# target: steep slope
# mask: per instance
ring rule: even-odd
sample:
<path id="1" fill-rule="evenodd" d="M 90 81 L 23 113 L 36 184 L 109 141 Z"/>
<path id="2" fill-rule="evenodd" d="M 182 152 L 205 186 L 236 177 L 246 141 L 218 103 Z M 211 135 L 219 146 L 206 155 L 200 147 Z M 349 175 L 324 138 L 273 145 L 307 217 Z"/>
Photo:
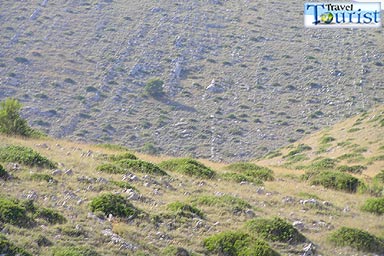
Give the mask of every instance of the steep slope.
<path id="1" fill-rule="evenodd" d="M 292 168 L 299 168 L 305 166 L 322 159 L 334 159 L 338 166 L 343 165 L 362 166 L 362 174 L 369 177 L 372 177 L 382 170 L 384 170 L 384 106 L 381 105 L 371 110 L 339 123 L 314 134 L 309 135 L 295 143 L 269 154 L 268 159 L 260 160 L 260 164 L 285 166 Z"/>
<path id="2" fill-rule="evenodd" d="M 271 1 L 224 1 L 210 0 L 200 1 L 138 0 L 62 1 L 32 0 L 27 5 L 22 1 L 6 1 L 0 5 L 0 98 L 14 96 L 25 103 L 24 115 L 36 127 L 43 129 L 53 136 L 91 142 L 113 142 L 139 150 L 170 155 L 189 155 L 216 160 L 247 159 L 262 155 L 272 148 L 278 148 L 320 128 L 334 123 L 383 101 L 383 30 L 312 30 L 303 28 L 302 3 L 290 0 L 283 3 Z M 164 81 L 165 98 L 158 100 L 143 95 L 145 83 L 152 77 L 158 77 Z"/>
<path id="3" fill-rule="evenodd" d="M 236 255 L 236 250 L 254 250 L 269 247 L 282 255 L 300 255 L 311 250 L 319 255 L 381 255 L 384 249 L 383 216 L 362 210 L 374 190 L 369 189 L 374 184 L 371 178 L 383 169 L 383 107 L 379 107 L 303 139 L 300 143 L 306 145 L 304 153 L 308 159 L 290 164 L 287 157 L 277 157 L 259 161 L 258 165 L 268 165 L 270 169 L 256 166 L 250 163 L 218 164 L 206 160 L 180 159 L 150 156 L 128 151 L 122 147 L 109 144 L 101 145 L 92 145 L 53 139 L 41 139 L 37 140 L 0 136 L 0 162 L 5 168 L 0 174 L 0 244 L 12 244 L 14 248 L 22 248 L 32 255 L 60 255 L 67 253 L 86 255 L 187 255 L 217 255 L 214 239 L 223 239 L 223 246 Z M 333 188 L 312 184 L 302 178 L 303 170 L 319 157 L 323 159 L 339 157 L 346 154 L 359 154 L 340 161 L 336 165 L 353 163 L 367 166 L 362 175 L 354 174 L 359 179 L 359 192 L 347 192 L 342 188 Z M 298 156 L 290 153 L 299 144 L 295 144 L 281 150 L 281 155 Z M 353 228 L 351 232 L 358 237 L 337 235 L 348 228 Z M 240 237 L 242 243 L 232 246 L 226 239 Z M 330 240 L 332 234 L 337 236 L 339 243 L 350 246 L 338 246 Z M 249 237 L 258 243 L 247 243 Z M 377 184 L 383 191 L 384 183 Z M 11 213 L 5 214 L 7 209 L 13 209 Z M 48 168 L 56 163 L 57 168 Z M 319 144 L 319 140 L 328 142 Z M 20 147 L 8 147 L 13 144 Z"/>

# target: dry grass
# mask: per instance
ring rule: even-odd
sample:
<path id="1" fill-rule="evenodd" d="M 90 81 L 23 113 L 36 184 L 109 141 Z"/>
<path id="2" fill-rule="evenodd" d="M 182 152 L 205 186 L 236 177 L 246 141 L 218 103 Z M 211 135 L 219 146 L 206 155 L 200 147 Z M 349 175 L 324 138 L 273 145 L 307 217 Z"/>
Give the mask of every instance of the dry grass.
<path id="1" fill-rule="evenodd" d="M 215 196 L 228 195 L 245 201 L 250 204 L 250 209 L 256 217 L 264 217 L 279 216 L 291 222 L 302 221 L 306 228 L 301 232 L 315 244 L 322 255 L 331 255 L 336 252 L 340 255 L 365 255 L 348 248 L 335 248 L 328 242 L 327 237 L 332 230 L 345 226 L 362 229 L 378 236 L 383 236 L 383 217 L 360 211 L 360 209 L 369 195 L 360 193 L 352 194 L 326 189 L 320 186 L 313 186 L 300 180 L 303 170 L 289 169 L 282 167 L 285 161 L 282 157 L 258 161 L 257 164 L 269 166 L 274 172 L 275 180 L 266 182 L 261 186 L 250 184 L 239 184 L 218 179 L 204 180 L 169 172 L 170 177 L 150 177 L 139 173 L 135 174 L 141 180 L 131 183 L 142 197 L 138 200 L 130 200 L 143 214 L 132 222 L 115 219 L 108 221 L 91 217 L 88 205 L 91 199 L 104 192 L 120 193 L 127 196 L 123 189 L 109 183 L 79 181 L 82 177 L 120 181 L 123 175 L 96 172 L 96 166 L 107 161 L 104 156 L 123 152 L 95 145 L 78 143 L 65 140 L 43 139 L 29 139 L 1 136 L 0 146 L 14 144 L 30 147 L 58 163 L 61 170 L 72 169 L 73 175 L 64 175 L 53 176 L 59 184 L 50 184 L 40 181 L 31 181 L 28 177 L 35 172 L 51 174 L 52 170 L 41 170 L 24 166 L 18 171 L 9 171 L 19 179 L 3 182 L 0 194 L 24 200 L 29 193 L 35 192 L 38 196 L 34 203 L 41 207 L 53 208 L 59 211 L 68 219 L 68 223 L 63 225 L 45 226 L 38 225 L 30 230 L 6 225 L 9 231 L 7 236 L 18 245 L 27 248 L 34 254 L 49 254 L 52 247 L 40 247 L 35 242 L 37 234 L 45 235 L 55 246 L 83 245 L 92 246 L 103 255 L 122 255 L 134 253 L 130 249 L 119 250 L 119 245 L 109 244 L 110 239 L 102 234 L 102 230 L 110 229 L 126 242 L 135 245 L 138 249 L 135 253 L 146 252 L 152 255 L 160 255 L 161 250 L 170 245 L 179 246 L 202 255 L 206 253 L 202 246 L 203 239 L 220 231 L 242 229 L 245 222 L 253 217 L 250 213 L 245 213 L 245 209 L 236 212 L 228 205 L 224 207 L 201 205 L 194 205 L 204 213 L 203 219 L 174 216 L 167 208 L 168 204 L 177 201 L 192 204 L 196 198 L 203 196 Z M 365 128 L 355 133 L 345 133 L 360 117 L 356 117 L 328 129 L 308 137 L 297 143 L 304 143 L 312 147 L 311 151 L 306 152 L 310 158 L 304 164 L 319 156 L 314 153 L 319 146 L 319 140 L 326 134 L 335 138 L 332 143 L 333 150 L 320 154 L 324 157 L 338 156 L 350 152 L 348 147 L 334 146 L 341 141 L 350 141 L 368 149 L 363 154 L 365 158 L 379 154 L 384 140 L 379 136 L 382 129 L 369 122 L 369 117 L 360 125 Z M 272 246 L 284 255 L 293 255 L 294 251 L 301 251 L 304 245 L 300 244 L 296 246 L 271 243 Z M 71 237 L 66 233 L 61 232 L 62 226 L 77 226 L 81 229 L 87 239 Z M 383 168 L 383 161 L 374 161 L 363 174 L 371 177 Z M 171 158 L 167 156 L 151 156 L 134 152 L 140 159 L 157 163 Z M 223 172 L 225 164 L 198 159 L 203 163 L 215 170 L 219 174 Z M 304 205 L 299 201 L 315 197 L 320 204 L 316 206 Z M 280 150 L 286 154 L 296 146 Z M 379 109 L 369 113 L 368 117 L 374 114 Z M 323 205 L 323 201 L 329 202 L 329 205 Z"/>

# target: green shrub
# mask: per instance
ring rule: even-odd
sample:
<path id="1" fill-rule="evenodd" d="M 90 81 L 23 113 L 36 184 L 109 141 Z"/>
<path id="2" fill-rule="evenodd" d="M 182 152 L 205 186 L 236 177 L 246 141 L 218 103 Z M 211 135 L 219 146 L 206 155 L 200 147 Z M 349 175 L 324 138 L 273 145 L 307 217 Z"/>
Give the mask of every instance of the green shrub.
<path id="1" fill-rule="evenodd" d="M 195 207 L 184 203 L 178 202 L 174 202 L 167 205 L 167 209 L 178 215 L 183 217 L 192 218 L 196 216 L 200 218 L 202 218 L 204 217 L 202 211 Z"/>
<path id="2" fill-rule="evenodd" d="M 381 239 L 365 231 L 353 228 L 343 227 L 331 233 L 329 238 L 331 242 L 338 246 L 349 246 L 358 250 L 368 252 L 377 253 L 379 254 L 384 252 L 384 241 Z"/>
<path id="3" fill-rule="evenodd" d="M 343 166 L 339 166 L 338 165 L 337 170 L 343 172 L 347 172 L 356 174 L 360 174 L 365 170 L 368 168 L 366 166 L 358 165 L 353 166 L 341 165 Z"/>
<path id="4" fill-rule="evenodd" d="M 240 231 L 226 231 L 211 236 L 207 238 L 203 241 L 204 247 L 211 253 L 217 255 L 236 256 L 240 255 L 245 256 L 257 255 L 264 256 L 273 256 L 278 255 L 266 242 L 257 238 L 252 237 L 248 234 Z"/>
<path id="5" fill-rule="evenodd" d="M 31 180 L 36 181 L 45 181 L 51 183 L 57 183 L 57 181 L 51 176 L 47 174 L 45 174 L 35 173 L 30 176 L 30 178 Z"/>
<path id="6" fill-rule="evenodd" d="M 176 172 L 190 176 L 202 178 L 212 178 L 215 176 L 215 172 L 208 167 L 201 163 L 195 160 L 187 158 L 175 158 L 177 159 L 166 160 L 159 164 L 160 167 L 168 171 Z"/>
<path id="7" fill-rule="evenodd" d="M 228 166 L 224 169 L 235 171 L 231 173 L 226 173 L 221 176 L 225 179 L 234 180 L 238 182 L 245 181 L 253 182 L 257 184 L 262 184 L 262 181 L 270 181 L 274 180 L 273 175 L 273 171 L 268 168 L 265 167 L 261 167 L 255 164 L 251 163 L 239 162 L 241 163 L 235 163 Z"/>
<path id="8" fill-rule="evenodd" d="M 128 171 L 146 173 L 146 174 L 163 175 L 163 176 L 168 175 L 167 173 L 156 165 L 149 162 L 144 161 L 140 160 L 133 160 L 125 159 L 117 162 L 117 164 Z"/>
<path id="9" fill-rule="evenodd" d="M 58 247 L 60 248 L 55 248 L 52 253 L 53 256 L 99 256 L 99 254 L 95 251 L 93 249 L 80 247 Z"/>
<path id="10" fill-rule="evenodd" d="M 330 136 L 325 136 L 321 138 L 320 142 L 321 144 L 325 144 L 335 141 L 336 139 Z"/>
<path id="11" fill-rule="evenodd" d="M 362 208 L 362 210 L 380 215 L 384 214 L 384 197 L 380 197 L 382 198 L 373 198 L 367 199 Z"/>
<path id="12" fill-rule="evenodd" d="M 335 168 L 336 166 L 337 160 L 335 159 L 328 158 L 324 158 L 322 159 L 316 160 L 310 164 L 307 168 L 307 169 L 316 171 L 331 170 Z"/>
<path id="13" fill-rule="evenodd" d="M 244 211 L 244 210 L 252 208 L 252 207 L 249 203 L 242 199 L 229 195 L 215 196 L 203 195 L 205 196 L 200 196 L 192 200 L 192 202 L 200 205 L 215 206 L 215 207 L 228 208 L 234 211 Z"/>
<path id="14" fill-rule="evenodd" d="M 161 79 L 155 78 L 148 81 L 145 86 L 144 89 L 147 95 L 151 96 L 155 98 L 159 98 L 165 95 L 164 94 L 163 87 L 164 83 Z"/>
<path id="15" fill-rule="evenodd" d="M 321 185 L 327 188 L 349 192 L 356 192 L 358 187 L 360 183 L 359 179 L 356 178 L 349 174 L 335 171 L 325 171 L 321 172 L 318 172 L 313 175 L 310 179 L 310 184 L 313 185 Z"/>
<path id="16" fill-rule="evenodd" d="M 301 153 L 305 151 L 309 151 L 313 149 L 309 146 L 304 144 L 299 144 L 296 149 L 293 150 L 288 153 L 287 155 L 283 156 L 283 158 L 287 158 L 292 157 Z"/>
<path id="17" fill-rule="evenodd" d="M 16 246 L 8 240 L 5 236 L 0 234 L 0 254 L 3 255 L 7 255 L 14 256 L 12 255 L 25 256 L 31 256 L 33 255 L 27 252 L 23 249 Z"/>
<path id="18" fill-rule="evenodd" d="M 134 154 L 127 152 L 125 153 L 116 155 L 112 155 L 108 158 L 112 161 L 116 161 L 114 162 L 126 159 L 132 160 L 136 160 L 138 159 Z"/>
<path id="19" fill-rule="evenodd" d="M 21 117 L 19 113 L 22 106 L 18 100 L 12 98 L 8 98 L 1 102 L 0 103 L 0 133 L 3 133 L 11 135 L 19 135 L 29 137 L 40 137 L 42 134 L 29 127 L 27 121 Z"/>
<path id="20" fill-rule="evenodd" d="M 2 165 L 0 165 L 0 179 L 2 179 L 7 180 L 10 176 L 8 172 L 6 171 Z"/>
<path id="21" fill-rule="evenodd" d="M 193 256 L 185 249 L 180 247 L 176 247 L 171 245 L 169 246 L 168 246 L 161 251 L 161 255 L 164 256 L 180 256 L 184 255 L 186 256 L 190 255 Z"/>
<path id="22" fill-rule="evenodd" d="M 383 170 L 380 172 L 376 175 L 375 174 L 374 180 L 376 181 L 384 184 L 384 170 Z"/>
<path id="23" fill-rule="evenodd" d="M 125 198 L 120 195 L 112 194 L 108 193 L 110 194 L 104 194 L 99 196 L 95 198 L 91 201 L 90 205 L 92 212 L 103 212 L 106 217 L 110 214 L 117 217 L 127 217 L 136 216 L 138 212 L 138 210 L 130 203 Z"/>
<path id="24" fill-rule="evenodd" d="M 0 198 L 0 221 L 2 222 L 20 226 L 23 226 L 29 222 L 29 217 L 27 216 L 27 212 L 25 208 L 17 201 L 4 198 Z"/>
<path id="25" fill-rule="evenodd" d="M 138 190 L 133 186 L 128 183 L 129 182 L 121 181 L 110 181 L 111 184 L 116 185 L 116 186 L 121 188 L 124 189 L 129 189 Z"/>
<path id="26" fill-rule="evenodd" d="M 246 223 L 246 226 L 249 231 L 256 236 L 259 236 L 263 238 L 274 242 L 278 241 L 279 242 L 287 242 L 293 244 L 303 242 L 307 239 L 288 222 L 278 217 L 275 217 L 271 219 L 262 218 L 260 219 L 254 219 Z"/>
<path id="27" fill-rule="evenodd" d="M 0 148 L 0 161 L 5 162 L 17 162 L 21 164 L 27 165 L 32 167 L 35 166 L 43 168 L 48 168 L 52 169 L 57 167 L 56 163 L 55 163 L 51 161 L 47 158 L 41 155 L 37 152 L 32 149 L 27 147 L 10 145 L 5 147 Z"/>
<path id="28" fill-rule="evenodd" d="M 122 167 L 117 164 L 113 163 L 105 163 L 98 166 L 97 166 L 96 170 L 102 172 L 113 174 L 123 174 L 127 172 L 127 171 L 122 168 Z"/>
<path id="29" fill-rule="evenodd" d="M 44 208 L 40 208 L 42 209 L 38 209 L 34 216 L 36 218 L 44 219 L 46 221 L 51 224 L 62 224 L 67 222 L 66 218 L 59 213 L 52 209 Z"/>

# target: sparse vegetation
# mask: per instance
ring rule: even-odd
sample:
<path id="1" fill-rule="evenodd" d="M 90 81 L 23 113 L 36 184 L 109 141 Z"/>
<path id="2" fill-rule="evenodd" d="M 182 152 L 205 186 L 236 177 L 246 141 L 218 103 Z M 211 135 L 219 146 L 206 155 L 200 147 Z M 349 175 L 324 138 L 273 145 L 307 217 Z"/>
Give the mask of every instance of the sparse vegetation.
<path id="1" fill-rule="evenodd" d="M 212 236 L 204 240 L 204 246 L 211 254 L 218 255 L 236 256 L 241 255 L 253 255 L 274 256 L 278 255 L 265 241 L 255 238 L 244 232 L 240 231 L 227 231 Z"/>
<path id="2" fill-rule="evenodd" d="M 264 218 L 254 219 L 246 223 L 246 226 L 249 231 L 256 236 L 259 236 L 265 239 L 276 242 L 276 241 L 281 242 L 291 243 L 293 244 L 303 242 L 306 240 L 304 236 L 289 223 L 281 218 L 275 217 L 271 219 Z"/>
<path id="3" fill-rule="evenodd" d="M 349 192 L 356 192 L 358 187 L 361 183 L 358 179 L 351 175 L 346 173 L 335 171 L 308 171 L 303 177 L 308 180 L 309 180 L 311 185 L 321 185 L 327 188 Z"/>
<path id="4" fill-rule="evenodd" d="M 136 216 L 138 214 L 138 210 L 130 203 L 126 199 L 120 195 L 112 194 L 104 194 L 94 198 L 91 202 L 90 205 L 92 212 L 102 212 L 106 217 L 110 214 L 117 217 L 127 218 Z"/>
<path id="5" fill-rule="evenodd" d="M 42 133 L 35 130 L 30 127 L 25 119 L 21 118 L 20 113 L 19 113 L 22 106 L 18 100 L 12 98 L 8 98 L 1 102 L 0 103 L 0 133 L 12 135 L 19 135 L 27 137 L 39 137 L 43 136 Z"/>
<path id="6" fill-rule="evenodd" d="M 99 256 L 99 254 L 95 251 L 93 249 L 82 247 L 59 247 L 53 249 L 53 256 Z"/>
<path id="7" fill-rule="evenodd" d="M 66 222 L 67 221 L 66 218 L 59 213 L 52 209 L 44 208 L 40 208 L 42 209 L 38 209 L 36 213 L 34 214 L 34 218 L 37 218 L 42 219 L 46 221 L 50 224 L 61 224 Z"/>
<path id="8" fill-rule="evenodd" d="M 167 209 L 175 214 L 179 216 L 190 218 L 196 217 L 203 218 L 204 216 L 202 211 L 195 207 L 185 203 L 180 202 L 176 201 L 178 202 L 174 202 L 167 205 Z"/>
<path id="9" fill-rule="evenodd" d="M 208 195 L 205 195 L 194 198 L 192 201 L 194 203 L 200 205 L 214 206 L 229 209 L 235 212 L 243 211 L 247 209 L 251 209 L 252 207 L 249 203 L 242 199 L 229 195 L 212 196 Z"/>
<path id="10" fill-rule="evenodd" d="M 47 168 L 52 169 L 57 167 L 56 163 L 53 162 L 32 149 L 27 147 L 10 145 L 11 146 L 1 147 L 0 150 L 0 161 L 5 162 L 15 162 L 33 167 L 35 166 L 43 168 Z"/>
<path id="11" fill-rule="evenodd" d="M 8 223 L 14 225 L 23 226 L 28 223 L 30 219 L 27 215 L 27 212 L 25 208 L 17 201 L 4 198 L 0 197 L 0 221 L 4 223 Z"/>
<path id="12" fill-rule="evenodd" d="M 384 197 L 380 197 L 382 198 L 373 198 L 367 199 L 362 208 L 362 210 L 380 215 L 384 214 Z"/>
<path id="13" fill-rule="evenodd" d="M 38 173 L 33 173 L 35 174 L 31 174 L 30 179 L 34 181 L 43 181 L 51 183 L 57 183 L 57 182 L 51 175 Z"/>
<path id="14" fill-rule="evenodd" d="M 168 174 L 167 173 L 156 165 L 152 163 L 140 160 L 134 160 L 124 159 L 117 162 L 117 164 L 122 168 L 128 171 L 135 172 L 137 172 L 149 174 L 160 175 L 164 176 Z"/>
<path id="15" fill-rule="evenodd" d="M 7 239 L 4 235 L 0 234 L 0 254 L 3 255 L 10 255 L 27 256 L 31 256 L 33 255 L 29 253 L 22 248 L 16 246 Z"/>
<path id="16" fill-rule="evenodd" d="M 163 87 L 164 83 L 161 79 L 157 78 L 153 78 L 147 82 L 144 88 L 146 94 L 155 98 L 159 98 L 165 95 L 164 94 Z"/>
<path id="17" fill-rule="evenodd" d="M 0 165 L 0 179 L 7 180 L 10 176 L 8 172 L 6 171 L 2 165 Z"/>
<path id="18" fill-rule="evenodd" d="M 174 159 L 163 161 L 159 166 L 164 169 L 168 171 L 182 173 L 180 174 L 185 174 L 189 176 L 205 178 L 212 178 L 215 176 L 215 172 L 206 166 L 199 162 L 195 160 L 188 158 L 181 158 L 177 159 Z"/>
<path id="19" fill-rule="evenodd" d="M 349 246 L 358 250 L 362 251 L 375 253 L 379 253 L 379 254 L 384 252 L 384 243 L 383 239 L 381 239 L 365 231 L 353 228 L 343 227 L 333 232 L 330 236 L 330 241 L 338 246 Z"/>
<path id="20" fill-rule="evenodd" d="M 271 169 L 264 167 L 257 166 L 256 164 L 242 162 L 240 163 L 235 163 L 228 166 L 224 168 L 233 172 L 228 172 L 221 175 L 222 178 L 226 180 L 232 180 L 238 182 L 246 181 L 248 182 L 252 182 L 256 184 L 262 184 L 264 180 L 265 181 L 270 181 L 274 180 L 273 173 Z"/>

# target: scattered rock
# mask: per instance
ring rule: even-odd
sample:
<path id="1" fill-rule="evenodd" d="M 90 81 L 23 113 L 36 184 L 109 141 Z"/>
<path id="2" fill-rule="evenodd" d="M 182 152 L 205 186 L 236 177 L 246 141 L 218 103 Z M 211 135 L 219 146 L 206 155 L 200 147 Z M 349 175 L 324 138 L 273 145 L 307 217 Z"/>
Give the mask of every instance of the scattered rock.
<path id="1" fill-rule="evenodd" d="M 38 194 L 34 191 L 29 191 L 26 197 L 28 199 L 36 201 L 38 198 Z"/>
<path id="2" fill-rule="evenodd" d="M 213 80 L 212 80 L 210 85 L 206 87 L 206 91 L 214 93 L 220 93 L 224 91 L 223 88 L 222 88 L 219 86 L 217 84 L 214 78 Z"/>
<path id="3" fill-rule="evenodd" d="M 295 203 L 295 198 L 290 196 L 285 196 L 284 198 L 283 196 L 282 202 L 286 204 L 291 204 Z"/>
<path id="4" fill-rule="evenodd" d="M 70 169 L 69 169 L 65 171 L 65 174 L 69 176 L 73 175 L 73 171 Z"/>
<path id="5" fill-rule="evenodd" d="M 305 229 L 305 226 L 303 222 L 299 221 L 294 221 L 292 225 L 294 225 L 292 226 L 300 231 Z"/>
<path id="6" fill-rule="evenodd" d="M 61 170 L 57 169 L 53 171 L 52 170 L 52 175 L 55 176 L 62 175 L 63 173 Z"/>
<path id="7" fill-rule="evenodd" d="M 257 215 L 254 213 L 255 212 L 249 209 L 246 209 L 248 210 L 244 210 L 246 211 L 244 212 L 248 218 L 253 218 Z"/>
<path id="8" fill-rule="evenodd" d="M 310 243 L 304 247 L 303 250 L 304 251 L 302 255 L 303 256 L 312 256 L 316 255 L 316 250 L 315 246 L 311 243 Z"/>

